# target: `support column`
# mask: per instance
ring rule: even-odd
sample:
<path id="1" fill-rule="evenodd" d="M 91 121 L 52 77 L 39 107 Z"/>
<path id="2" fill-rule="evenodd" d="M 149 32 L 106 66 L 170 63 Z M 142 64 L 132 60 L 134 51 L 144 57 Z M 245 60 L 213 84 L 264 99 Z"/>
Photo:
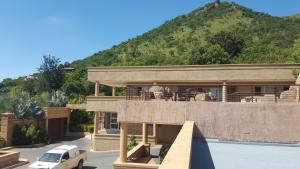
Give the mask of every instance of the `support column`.
<path id="1" fill-rule="evenodd" d="M 116 87 L 112 87 L 112 96 L 116 96 Z"/>
<path id="2" fill-rule="evenodd" d="M 127 153 L 128 137 L 128 123 L 121 123 L 120 132 L 120 162 L 125 163 L 127 160 Z"/>
<path id="3" fill-rule="evenodd" d="M 99 96 L 99 91 L 100 93 L 99 86 L 99 81 L 96 81 L 95 84 L 95 96 Z"/>
<path id="4" fill-rule="evenodd" d="M 226 81 L 223 81 L 222 92 L 222 102 L 227 102 L 227 85 Z"/>
<path id="5" fill-rule="evenodd" d="M 297 88 L 296 92 L 297 91 L 296 99 L 298 104 L 299 102 L 300 104 L 300 86 L 297 86 L 296 90 Z"/>
<path id="6" fill-rule="evenodd" d="M 68 117 L 67 120 L 67 126 L 66 135 L 69 135 L 69 129 L 70 121 L 70 117 Z"/>
<path id="7" fill-rule="evenodd" d="M 148 127 L 146 123 L 143 123 L 142 140 L 143 138 L 142 142 L 143 140 L 143 144 L 147 144 L 148 142 Z"/>
<path id="8" fill-rule="evenodd" d="M 94 119 L 94 134 L 98 134 L 98 130 L 99 120 L 99 112 L 95 112 Z"/>
<path id="9" fill-rule="evenodd" d="M 155 146 L 157 143 L 157 126 L 155 122 L 153 125 L 153 135 L 155 142 Z"/>

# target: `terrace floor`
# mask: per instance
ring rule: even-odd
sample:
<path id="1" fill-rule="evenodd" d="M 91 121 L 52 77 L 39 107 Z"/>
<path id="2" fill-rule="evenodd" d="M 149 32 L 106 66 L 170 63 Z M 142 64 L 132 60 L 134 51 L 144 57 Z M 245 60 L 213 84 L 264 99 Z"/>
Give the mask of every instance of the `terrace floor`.
<path id="1" fill-rule="evenodd" d="M 192 165 L 191 169 L 258 169 L 294 169 L 300 167 L 300 145 L 293 145 L 273 144 L 238 142 L 226 142 L 214 140 L 193 139 Z"/>

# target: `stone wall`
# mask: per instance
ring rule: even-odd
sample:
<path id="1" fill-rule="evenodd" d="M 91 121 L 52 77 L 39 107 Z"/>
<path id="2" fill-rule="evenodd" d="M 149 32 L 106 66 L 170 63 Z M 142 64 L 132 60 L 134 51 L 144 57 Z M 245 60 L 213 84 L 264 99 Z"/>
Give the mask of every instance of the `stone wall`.
<path id="1" fill-rule="evenodd" d="M 0 135 L 5 141 L 5 146 L 11 146 L 12 141 L 13 131 L 14 126 L 18 125 L 22 126 L 30 124 L 33 124 L 40 127 L 42 129 L 44 129 L 44 124 L 45 124 L 43 120 L 39 120 L 39 121 L 33 119 L 25 120 L 19 119 L 15 119 L 15 117 L 13 113 L 3 113 L 1 119 L 0 124 L 1 126 Z"/>

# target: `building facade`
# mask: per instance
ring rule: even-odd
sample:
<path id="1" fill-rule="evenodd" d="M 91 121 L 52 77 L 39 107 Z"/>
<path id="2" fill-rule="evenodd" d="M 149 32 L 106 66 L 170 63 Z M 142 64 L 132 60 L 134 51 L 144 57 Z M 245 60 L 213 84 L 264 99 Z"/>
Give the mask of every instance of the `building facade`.
<path id="1" fill-rule="evenodd" d="M 95 83 L 95 96 L 88 96 L 86 107 L 87 111 L 95 111 L 95 127 L 94 150 L 110 150 L 119 148 L 120 120 L 133 118 L 138 114 L 156 113 L 174 115 L 179 119 L 182 112 L 188 113 L 188 112 L 206 107 L 207 109 L 219 107 L 221 109 L 224 104 L 238 107 L 242 109 L 242 106 L 261 104 L 287 104 L 299 102 L 299 84 L 296 84 L 297 79 L 293 73 L 295 70 L 300 68 L 300 64 L 253 64 L 249 65 L 206 65 L 184 66 L 162 66 L 128 67 L 97 67 L 88 69 L 88 80 Z M 133 119 L 128 128 L 129 135 L 136 135 L 138 140 L 142 140 L 142 131 L 147 130 L 149 142 L 153 144 L 157 143 L 164 144 L 173 142 L 180 130 L 183 122 L 174 118 L 170 124 L 167 119 L 158 123 L 148 123 L 143 125 L 142 118 L 138 123 Z M 241 136 L 234 134 L 224 136 L 213 131 L 213 129 L 205 129 L 204 136 L 210 138 L 217 138 L 242 140 L 267 141 L 259 138 L 252 139 L 246 136 Z M 99 96 L 99 85 L 112 86 L 112 96 Z M 117 91 L 118 87 L 126 91 L 125 96 L 121 96 Z M 290 140 L 269 140 L 272 141 L 285 142 Z M 230 110 L 214 110 L 225 112 Z M 197 124 L 201 126 L 205 124 Z"/>

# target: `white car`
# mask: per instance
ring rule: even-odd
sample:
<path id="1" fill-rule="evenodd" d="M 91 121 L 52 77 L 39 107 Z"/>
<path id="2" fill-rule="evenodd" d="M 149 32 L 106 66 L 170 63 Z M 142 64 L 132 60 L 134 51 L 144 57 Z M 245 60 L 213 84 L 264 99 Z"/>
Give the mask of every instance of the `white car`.
<path id="1" fill-rule="evenodd" d="M 37 161 L 30 165 L 28 169 L 71 169 L 77 167 L 78 169 L 82 169 L 84 161 L 87 160 L 87 156 L 85 151 L 81 150 L 80 151 L 76 145 L 63 145 L 50 150 L 41 156 Z"/>

